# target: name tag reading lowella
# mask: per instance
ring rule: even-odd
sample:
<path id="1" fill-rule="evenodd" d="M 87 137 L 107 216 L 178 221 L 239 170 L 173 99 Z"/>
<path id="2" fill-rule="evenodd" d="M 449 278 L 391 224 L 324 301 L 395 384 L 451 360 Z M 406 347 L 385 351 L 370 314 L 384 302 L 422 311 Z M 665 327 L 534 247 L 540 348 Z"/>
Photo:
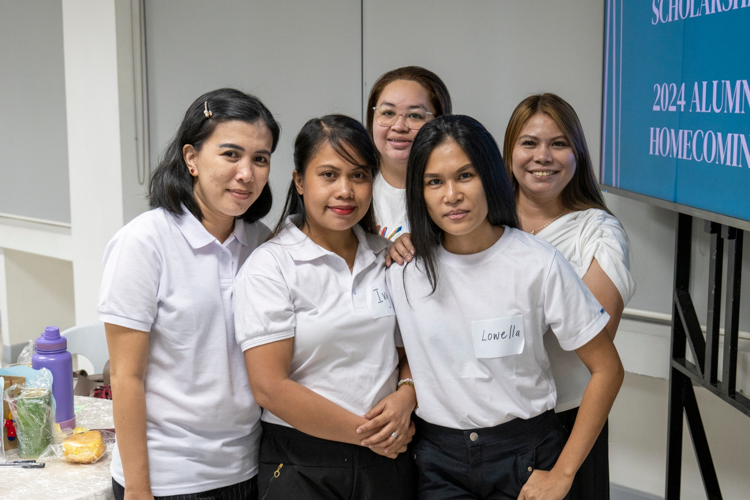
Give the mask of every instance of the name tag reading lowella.
<path id="1" fill-rule="evenodd" d="M 523 319 L 521 315 L 477 321 L 472 321 L 472 332 L 475 354 L 476 358 L 496 358 L 520 354 L 523 350 L 525 343 L 523 329 Z"/>

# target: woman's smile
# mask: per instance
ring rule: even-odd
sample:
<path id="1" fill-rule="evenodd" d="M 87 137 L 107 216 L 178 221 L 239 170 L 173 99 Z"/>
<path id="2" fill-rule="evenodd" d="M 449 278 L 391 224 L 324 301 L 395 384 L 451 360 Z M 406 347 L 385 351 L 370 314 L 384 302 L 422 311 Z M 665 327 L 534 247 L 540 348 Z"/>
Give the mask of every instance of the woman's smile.
<path id="1" fill-rule="evenodd" d="M 251 191 L 238 189 L 229 189 L 228 192 L 235 198 L 242 201 L 249 199 L 251 197 L 252 193 Z"/>
<path id="2" fill-rule="evenodd" d="M 339 206 L 329 206 L 328 208 L 336 214 L 339 215 L 346 216 L 350 215 L 355 212 L 357 206 L 347 205 L 343 205 Z"/>
<path id="3" fill-rule="evenodd" d="M 395 137 L 397 138 L 388 138 L 387 140 L 393 149 L 398 150 L 410 150 L 412 143 L 412 141 L 406 138 Z"/>

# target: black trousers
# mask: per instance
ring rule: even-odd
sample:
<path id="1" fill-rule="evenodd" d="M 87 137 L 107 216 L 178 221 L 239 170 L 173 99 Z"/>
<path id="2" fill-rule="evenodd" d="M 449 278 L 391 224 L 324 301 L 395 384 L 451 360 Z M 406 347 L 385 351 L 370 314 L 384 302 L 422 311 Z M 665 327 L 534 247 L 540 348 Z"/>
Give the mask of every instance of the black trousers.
<path id="1" fill-rule="evenodd" d="M 414 447 L 415 459 L 419 471 L 418 496 L 419 500 L 493 500 L 498 499 L 517 500 L 520 491 L 535 469 L 550 470 L 554 465 L 566 442 L 568 436 L 551 410 L 529 420 L 517 419 L 495 427 L 466 430 L 453 429 L 439 426 L 416 419 L 417 439 Z"/>
<path id="2" fill-rule="evenodd" d="M 291 428 L 263 422 L 263 433 L 261 437 L 258 480 L 259 496 L 262 500 L 322 499 L 329 500 L 411 500 L 416 498 L 416 470 L 410 452 L 400 454 L 396 460 L 379 455 L 364 447 L 316 438 Z"/>
<path id="3" fill-rule="evenodd" d="M 198 493 L 167 496 L 154 497 L 155 500 L 257 500 L 258 496 L 257 483 L 257 476 L 246 481 L 229 486 Z M 120 500 L 124 500 L 125 488 L 113 479 L 112 481 L 115 499 Z"/>
<path id="4" fill-rule="evenodd" d="M 608 421 L 604 426 L 592 449 L 578 471 L 570 491 L 570 500 L 609 500 L 610 496 L 609 464 L 608 457 Z M 558 418 L 563 426 L 570 432 L 576 420 L 578 407 L 564 412 L 557 413 Z"/>

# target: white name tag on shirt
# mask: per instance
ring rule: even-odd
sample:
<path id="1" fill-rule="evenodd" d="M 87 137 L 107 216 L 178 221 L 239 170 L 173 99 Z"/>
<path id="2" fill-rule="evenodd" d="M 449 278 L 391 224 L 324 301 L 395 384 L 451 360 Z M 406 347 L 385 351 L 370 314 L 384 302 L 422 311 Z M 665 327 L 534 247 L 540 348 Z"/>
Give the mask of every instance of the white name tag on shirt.
<path id="1" fill-rule="evenodd" d="M 472 332 L 475 354 L 476 358 L 496 358 L 520 354 L 523 350 L 525 343 L 523 329 L 523 319 L 521 315 L 478 321 L 472 321 Z"/>
<path id="2" fill-rule="evenodd" d="M 370 308 L 373 318 L 395 315 L 395 311 L 392 304 L 390 295 L 384 282 L 381 283 L 372 285 L 368 297 Z"/>

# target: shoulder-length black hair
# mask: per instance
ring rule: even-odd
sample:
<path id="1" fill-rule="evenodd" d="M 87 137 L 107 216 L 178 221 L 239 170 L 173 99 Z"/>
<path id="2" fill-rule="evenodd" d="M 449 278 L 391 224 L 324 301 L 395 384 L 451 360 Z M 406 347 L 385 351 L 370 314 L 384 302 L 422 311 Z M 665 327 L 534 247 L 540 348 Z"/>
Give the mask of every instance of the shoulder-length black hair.
<path id="1" fill-rule="evenodd" d="M 175 136 L 167 147 L 150 181 L 149 188 L 149 199 L 150 209 L 160 207 L 177 216 L 184 215 L 182 204 L 201 222 L 203 218 L 202 212 L 194 196 L 193 187 L 194 181 L 183 158 L 183 147 L 190 143 L 198 152 L 204 143 L 213 133 L 218 124 L 227 121 L 237 120 L 252 124 L 263 123 L 272 133 L 272 152 L 276 149 L 281 129 L 270 112 L 257 97 L 253 96 L 232 88 L 222 88 L 203 94 L 190 105 Z M 267 182 L 258 198 L 240 218 L 249 223 L 255 222 L 266 215 L 270 210 L 272 205 L 272 196 L 270 187 Z"/>
<path id="2" fill-rule="evenodd" d="M 406 187 L 407 209 L 412 241 L 415 251 L 416 261 L 423 265 L 434 294 L 437 287 L 437 275 L 436 256 L 443 232 L 429 216 L 424 195 L 424 175 L 430 154 L 439 146 L 449 141 L 454 141 L 466 154 L 479 175 L 486 196 L 488 207 L 488 219 L 491 225 L 496 226 L 504 225 L 515 228 L 519 226 L 513 190 L 507 175 L 502 156 L 495 140 L 482 124 L 470 117 L 462 115 L 444 115 L 429 122 L 421 128 L 415 138 L 408 161 Z"/>
<path id="3" fill-rule="evenodd" d="M 340 114 L 332 114 L 309 120 L 303 127 L 295 139 L 294 148 L 294 166 L 298 176 L 304 177 L 307 166 L 320 149 L 326 143 L 330 144 L 334 151 L 349 163 L 363 167 L 374 178 L 379 170 L 377 152 L 366 130 L 356 119 Z M 283 212 L 270 238 L 278 234 L 286 224 L 286 219 L 290 216 L 297 227 L 302 228 L 307 221 L 303 197 L 298 192 L 293 179 L 290 184 Z M 369 207 L 365 215 L 358 223 L 366 232 L 377 234 L 372 202 Z"/>

